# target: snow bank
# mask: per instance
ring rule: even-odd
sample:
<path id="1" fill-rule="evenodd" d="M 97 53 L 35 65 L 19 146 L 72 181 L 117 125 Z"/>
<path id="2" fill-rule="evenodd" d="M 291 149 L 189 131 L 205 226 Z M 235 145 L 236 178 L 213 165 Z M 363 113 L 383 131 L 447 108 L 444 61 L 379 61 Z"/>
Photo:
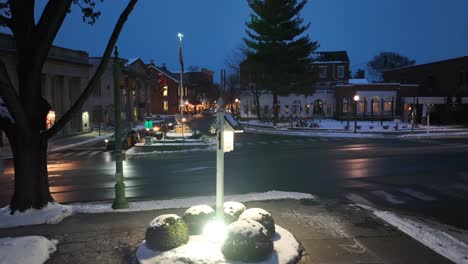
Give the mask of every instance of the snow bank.
<path id="1" fill-rule="evenodd" d="M 56 203 L 49 203 L 47 206 L 39 210 L 37 209 L 30 209 L 25 211 L 21 213 L 16 211 L 14 215 L 10 215 L 10 211 L 9 206 L 0 209 L 0 228 L 7 228 L 11 227 L 32 225 L 43 224 L 55 224 L 61 222 L 65 218 L 72 215 L 74 212 L 72 207 L 63 205 Z"/>
<path id="2" fill-rule="evenodd" d="M 12 227 L 42 224 L 55 224 L 60 222 L 65 218 L 77 213 L 99 213 L 143 211 L 167 209 L 180 208 L 188 208 L 194 205 L 200 204 L 215 205 L 215 196 L 203 196 L 199 197 L 185 198 L 167 200 L 160 200 L 148 201 L 130 202 L 128 209 L 113 210 L 110 203 L 90 203 L 63 205 L 56 203 L 49 203 L 49 205 L 41 210 L 33 209 L 28 210 L 22 213 L 17 212 L 12 217 L 8 206 L 0 209 L 0 228 L 8 228 Z M 313 195 L 304 193 L 272 191 L 261 193 L 254 193 L 235 195 L 229 195 L 225 196 L 225 200 L 232 200 L 240 202 L 274 200 L 293 199 L 297 200 L 302 199 L 316 199 Z"/>
<path id="3" fill-rule="evenodd" d="M 43 263 L 47 261 L 52 253 L 56 251 L 57 240 L 49 240 L 44 237 L 40 236 L 29 236 L 25 237 L 5 238 L 0 238 L 0 263 L 11 264 L 34 264 Z"/>
<path id="4" fill-rule="evenodd" d="M 375 216 L 376 216 L 410 236 L 416 240 L 430 248 L 439 254 L 458 264 L 468 264 L 468 245 L 457 239 L 447 233 L 427 225 L 426 224 L 402 217 L 390 212 L 377 210 L 367 206 L 359 205 L 361 207 L 372 211 Z"/>
<path id="5" fill-rule="evenodd" d="M 202 236 L 191 236 L 189 241 L 186 245 L 164 252 L 156 252 L 147 248 L 144 240 L 138 249 L 136 255 L 141 264 L 172 263 L 187 263 L 210 264 L 216 264 L 231 263 L 242 264 L 245 262 L 233 262 L 225 259 L 221 251 L 221 242 L 207 239 Z M 285 229 L 277 225 L 276 226 L 276 230 L 277 232 L 274 238 L 274 252 L 267 260 L 260 262 L 256 262 L 256 264 L 285 264 L 294 262 L 295 260 L 299 258 L 299 244 L 291 233 Z"/>

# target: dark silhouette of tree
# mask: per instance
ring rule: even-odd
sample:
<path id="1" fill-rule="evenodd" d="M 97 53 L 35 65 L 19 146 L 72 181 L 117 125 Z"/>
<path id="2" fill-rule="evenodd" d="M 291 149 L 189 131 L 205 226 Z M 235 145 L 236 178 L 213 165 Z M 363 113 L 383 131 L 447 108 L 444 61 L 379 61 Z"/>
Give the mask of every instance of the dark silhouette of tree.
<path id="1" fill-rule="evenodd" d="M 309 27 L 310 23 L 305 24 L 299 14 L 307 2 L 306 0 L 299 1 L 295 0 L 247 0 L 252 12 L 250 19 L 246 24 L 247 28 L 246 32 L 247 36 L 244 41 L 248 48 L 247 53 L 246 67 L 259 90 L 270 90 L 273 96 L 274 126 L 278 119 L 278 95 L 285 95 L 291 93 L 313 94 L 313 85 L 315 81 L 314 74 L 307 74 L 310 68 L 311 61 L 310 54 L 318 47 L 318 43 L 309 39 L 309 36 L 304 34 Z"/>
<path id="2" fill-rule="evenodd" d="M 386 70 L 394 69 L 402 67 L 414 65 L 416 60 L 412 60 L 407 57 L 394 52 L 382 52 L 377 55 L 371 60 L 369 61 L 367 65 L 370 72 L 379 82 L 383 80 L 382 72 Z"/>
<path id="3" fill-rule="evenodd" d="M 107 66 L 110 56 L 126 20 L 136 4 L 138 0 L 130 0 L 117 21 L 102 56 L 102 60 L 82 93 L 67 112 L 50 128 L 46 129 L 46 117 L 51 107 L 47 101 L 42 97 L 41 76 L 43 66 L 47 58 L 53 42 L 73 4 L 77 5 L 81 10 L 84 23 L 95 24 L 101 13 L 95 8 L 95 0 L 48 0 L 36 23 L 34 12 L 36 1 L 32 0 L 2 0 L 0 4 L 0 24 L 9 28 L 14 35 L 16 48 L 18 87 L 17 91 L 12 84 L 4 63 L 0 60 L 0 95 L 5 103 L 13 120 L 0 117 L 0 126 L 5 132 L 10 141 L 14 160 L 15 180 L 14 193 L 10 203 L 11 214 L 18 210 L 23 211 L 30 208 L 40 209 L 53 200 L 49 189 L 47 165 L 47 150 L 48 140 L 65 126 L 71 118 L 84 104 Z"/>
<path id="4" fill-rule="evenodd" d="M 365 70 L 363 69 L 357 69 L 357 71 L 355 73 L 354 78 L 357 79 L 364 79 L 365 77 Z"/>

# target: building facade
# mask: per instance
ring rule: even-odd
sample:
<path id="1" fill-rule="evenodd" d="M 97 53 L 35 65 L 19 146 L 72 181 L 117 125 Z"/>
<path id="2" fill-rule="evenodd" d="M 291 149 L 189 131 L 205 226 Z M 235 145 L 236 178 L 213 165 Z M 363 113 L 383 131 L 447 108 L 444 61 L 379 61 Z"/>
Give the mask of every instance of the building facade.
<path id="1" fill-rule="evenodd" d="M 153 64 L 149 64 L 147 67 L 151 77 L 152 82 L 150 91 L 151 97 L 151 105 L 150 112 L 153 114 L 163 114 L 172 115 L 180 113 L 180 96 L 179 81 L 174 74 L 167 70 L 168 69 L 164 65 L 160 67 L 156 66 Z M 184 95 L 188 94 L 187 93 L 187 89 L 184 89 Z"/>

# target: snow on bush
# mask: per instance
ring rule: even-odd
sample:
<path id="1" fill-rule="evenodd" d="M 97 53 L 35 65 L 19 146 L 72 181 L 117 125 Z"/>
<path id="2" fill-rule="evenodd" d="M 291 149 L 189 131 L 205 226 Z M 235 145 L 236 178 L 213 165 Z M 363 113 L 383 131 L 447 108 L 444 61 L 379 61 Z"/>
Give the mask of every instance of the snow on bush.
<path id="1" fill-rule="evenodd" d="M 274 220 L 270 213 L 260 208 L 251 208 L 246 210 L 239 216 L 239 220 L 253 220 L 258 222 L 264 226 L 267 230 L 267 234 L 270 238 L 274 236 L 275 232 L 275 225 Z"/>
<path id="2" fill-rule="evenodd" d="M 239 217 L 246 209 L 245 205 L 241 203 L 233 201 L 229 201 L 224 203 L 224 219 L 226 223 L 231 223 L 238 220 Z"/>
<path id="3" fill-rule="evenodd" d="M 183 219 L 186 223 L 189 229 L 190 235 L 197 235 L 201 234 L 206 223 L 213 219 L 215 212 L 211 206 L 205 205 L 198 205 L 190 207 L 186 210 L 183 216 Z"/>
<path id="4" fill-rule="evenodd" d="M 268 235 L 265 227 L 256 221 L 252 220 L 240 220 L 233 223 L 228 226 L 227 237 L 221 246 L 221 250 L 226 259 L 249 262 L 258 262 L 267 259 L 273 251 L 273 241 Z"/>
<path id="5" fill-rule="evenodd" d="M 152 220 L 147 229 L 145 234 L 146 244 L 149 248 L 155 251 L 166 251 L 180 246 L 187 243 L 189 239 L 188 228 L 185 222 L 178 216 L 174 214 L 167 214 L 159 216 Z"/>

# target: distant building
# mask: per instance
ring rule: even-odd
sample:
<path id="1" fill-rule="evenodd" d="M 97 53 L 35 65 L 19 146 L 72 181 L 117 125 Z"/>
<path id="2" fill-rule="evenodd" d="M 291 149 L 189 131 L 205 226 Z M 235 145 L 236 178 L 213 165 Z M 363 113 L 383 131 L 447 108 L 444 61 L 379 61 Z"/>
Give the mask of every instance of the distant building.
<path id="1" fill-rule="evenodd" d="M 417 119 L 423 122 L 430 108 L 432 123 L 463 123 L 468 124 L 468 56 L 429 63 L 410 66 L 384 71 L 383 76 L 385 82 L 396 82 L 404 84 L 417 84 L 419 87 L 417 96 L 404 98 L 406 104 L 415 104 L 417 112 Z"/>
<path id="2" fill-rule="evenodd" d="M 42 95 L 52 107 L 49 113 L 47 121 L 50 127 L 56 120 L 60 119 L 78 98 L 81 94 L 88 82 L 89 76 L 89 72 L 92 67 L 88 60 L 88 53 L 83 51 L 67 49 L 62 47 L 52 46 L 42 71 Z M 11 35 L 0 33 L 0 57 L 5 64 L 11 80 L 17 90 L 18 85 L 18 81 L 16 68 L 17 62 L 14 37 Z M 65 134 L 74 132 L 87 131 L 91 131 L 90 116 L 90 110 L 85 105 L 81 110 L 76 113 L 62 131 Z"/>
<path id="3" fill-rule="evenodd" d="M 310 55 L 314 62 L 310 66 L 309 70 L 306 74 L 311 74 L 315 75 L 317 81 L 314 87 L 311 87 L 311 91 L 315 89 L 315 92 L 308 96 L 307 95 L 291 94 L 287 96 L 279 96 L 279 116 L 284 118 L 291 117 L 305 117 L 328 118 L 333 117 L 335 108 L 334 89 L 336 85 L 347 84 L 349 79 L 349 58 L 346 51 L 333 51 L 331 52 L 315 52 Z M 253 91 L 257 90 L 259 94 L 260 108 L 261 117 L 271 117 L 273 112 L 272 109 L 272 95 L 267 89 L 263 89 L 256 84 L 251 78 L 250 74 L 242 62 L 240 68 L 240 75 L 241 93 L 240 97 L 241 105 L 240 113 L 242 118 L 252 118 L 256 117 L 256 110 L 253 103 Z"/>
<path id="4" fill-rule="evenodd" d="M 173 115 L 181 112 L 179 107 L 180 99 L 179 81 L 175 74 L 167 70 L 166 66 L 164 65 L 160 67 L 156 66 L 153 64 L 148 64 L 147 67 L 151 77 L 150 77 L 152 81 L 151 86 L 151 105 L 150 112 L 153 114 L 166 114 Z M 187 94 L 187 91 L 185 88 L 183 96 Z"/>

